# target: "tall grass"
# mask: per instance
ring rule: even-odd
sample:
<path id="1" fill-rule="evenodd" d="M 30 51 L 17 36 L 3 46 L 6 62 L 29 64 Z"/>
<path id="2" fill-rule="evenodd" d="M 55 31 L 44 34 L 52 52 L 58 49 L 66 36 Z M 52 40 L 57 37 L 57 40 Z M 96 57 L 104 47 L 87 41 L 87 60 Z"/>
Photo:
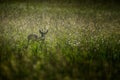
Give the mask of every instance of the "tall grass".
<path id="1" fill-rule="evenodd" d="M 103 80 L 101 79 L 110 80 L 119 80 L 120 62 L 120 31 L 119 16 L 120 11 L 106 8 L 106 6 L 100 7 L 91 6 L 93 7 L 85 6 L 79 6 L 72 5 L 62 6 L 55 4 L 51 4 L 29 3 L 29 7 L 27 3 L 14 3 L 6 4 L 4 3 L 0 5 L 0 43 L 0 76 L 1 74 L 0 80 L 57 80 L 90 80 L 88 79 L 97 80 Z M 27 46 L 27 36 L 31 33 L 35 33 L 39 35 L 39 29 L 44 29 L 44 28 L 49 30 L 46 36 L 46 40 L 44 42 L 40 41 L 39 42 L 31 41 Z M 25 47 L 28 46 L 28 48 Z"/>

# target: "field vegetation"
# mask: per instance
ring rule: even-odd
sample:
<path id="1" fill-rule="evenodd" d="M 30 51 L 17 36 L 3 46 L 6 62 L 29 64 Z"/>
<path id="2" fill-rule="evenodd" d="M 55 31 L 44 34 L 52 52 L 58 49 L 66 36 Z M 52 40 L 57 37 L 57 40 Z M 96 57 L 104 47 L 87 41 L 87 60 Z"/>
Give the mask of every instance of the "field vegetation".
<path id="1" fill-rule="evenodd" d="M 54 3 L 42 2 L 44 3 L 36 2 L 13 2 L 9 3 L 2 2 L 4 3 L 0 3 L 0 80 L 91 80 L 119 80 L 120 78 L 119 74 L 120 70 L 120 8 L 118 5 L 108 4 L 104 5 L 100 4 L 91 4 L 85 3 L 87 4 L 63 3 Z M 28 40 L 27 38 L 29 34 L 34 33 L 40 36 L 39 29 L 48 30 L 48 32 L 45 37 L 45 41 L 31 41 L 28 45 Z"/>

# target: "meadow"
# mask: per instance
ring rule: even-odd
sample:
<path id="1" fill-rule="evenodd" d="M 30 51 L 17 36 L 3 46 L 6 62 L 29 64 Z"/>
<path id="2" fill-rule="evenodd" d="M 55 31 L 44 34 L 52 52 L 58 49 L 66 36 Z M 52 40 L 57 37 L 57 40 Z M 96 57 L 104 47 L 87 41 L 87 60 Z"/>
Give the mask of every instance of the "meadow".
<path id="1" fill-rule="evenodd" d="M 43 3 L 32 2 L 28 3 L 21 2 L 16 2 L 12 3 L 0 3 L 0 80 L 91 80 L 119 80 L 120 78 L 119 74 L 120 70 L 120 7 L 113 5 L 102 5 L 96 4 L 98 5 L 71 4 Z M 39 29 L 48 30 L 48 33 L 46 34 L 45 41 L 41 41 L 37 42 L 32 40 L 29 44 L 27 38 L 29 34 L 34 33 L 40 36 Z"/>

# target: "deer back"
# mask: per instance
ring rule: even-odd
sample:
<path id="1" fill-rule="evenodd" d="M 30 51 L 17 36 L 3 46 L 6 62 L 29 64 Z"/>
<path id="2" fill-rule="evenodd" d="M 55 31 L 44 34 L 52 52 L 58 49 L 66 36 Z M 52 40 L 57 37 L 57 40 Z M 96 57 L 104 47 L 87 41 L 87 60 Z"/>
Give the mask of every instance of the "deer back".
<path id="1" fill-rule="evenodd" d="M 38 38 L 39 37 L 35 34 L 32 34 L 28 35 L 28 41 L 31 40 L 37 40 Z"/>

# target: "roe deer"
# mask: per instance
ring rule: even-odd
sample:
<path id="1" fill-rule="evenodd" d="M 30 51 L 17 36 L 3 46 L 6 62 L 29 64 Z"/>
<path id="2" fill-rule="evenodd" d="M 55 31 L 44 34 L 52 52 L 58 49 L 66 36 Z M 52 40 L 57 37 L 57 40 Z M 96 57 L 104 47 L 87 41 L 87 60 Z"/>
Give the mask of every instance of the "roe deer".
<path id="1" fill-rule="evenodd" d="M 32 34 L 28 35 L 27 39 L 28 37 L 28 44 L 30 40 L 35 41 L 40 41 L 40 40 L 44 41 L 45 40 L 45 36 L 48 32 L 48 30 L 44 31 L 43 30 L 39 30 L 39 32 L 41 35 L 42 36 L 35 35 L 37 34 Z"/>

